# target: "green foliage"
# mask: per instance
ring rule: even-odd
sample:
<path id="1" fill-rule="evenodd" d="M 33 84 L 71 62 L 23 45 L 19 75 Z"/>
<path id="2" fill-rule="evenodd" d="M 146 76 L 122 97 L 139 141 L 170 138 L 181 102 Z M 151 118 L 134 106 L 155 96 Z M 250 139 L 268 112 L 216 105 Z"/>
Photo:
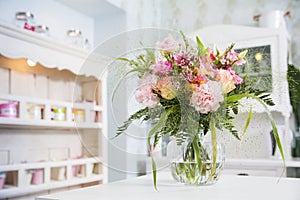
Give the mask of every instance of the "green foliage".
<path id="1" fill-rule="evenodd" d="M 291 104 L 293 108 L 293 111 L 295 115 L 296 121 L 296 125 L 299 129 L 300 125 L 300 70 L 298 69 L 293 65 L 288 65 L 288 69 L 287 78 L 289 86 L 290 100 Z"/>
<path id="2" fill-rule="evenodd" d="M 125 131 L 127 130 L 127 129 L 133 121 L 141 119 L 148 120 L 149 118 L 149 109 L 150 108 L 146 107 L 142 109 L 133 114 L 120 126 L 119 126 L 117 130 L 115 138 L 116 137 L 120 135 Z"/>

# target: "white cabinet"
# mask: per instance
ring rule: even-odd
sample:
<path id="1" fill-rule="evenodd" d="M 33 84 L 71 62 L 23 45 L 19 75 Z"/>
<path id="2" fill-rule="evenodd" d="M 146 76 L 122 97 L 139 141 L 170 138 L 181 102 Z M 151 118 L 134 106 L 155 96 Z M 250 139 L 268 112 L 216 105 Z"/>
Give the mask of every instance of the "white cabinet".
<path id="1" fill-rule="evenodd" d="M 0 190 L 0 198 L 12 198 L 62 188 L 67 189 L 74 186 L 79 187 L 107 182 L 107 173 L 106 164 L 107 150 L 105 142 L 107 137 L 106 100 L 106 76 L 100 76 L 110 60 L 106 57 L 90 53 L 58 42 L 52 39 L 40 36 L 28 31 L 19 29 L 5 24 L 0 24 L 0 82 L 0 104 L 15 104 L 16 115 L 10 116 L 0 116 L 0 173 L 5 176 L 4 186 Z M 34 67 L 30 67 L 25 63 L 28 58 L 39 63 Z"/>

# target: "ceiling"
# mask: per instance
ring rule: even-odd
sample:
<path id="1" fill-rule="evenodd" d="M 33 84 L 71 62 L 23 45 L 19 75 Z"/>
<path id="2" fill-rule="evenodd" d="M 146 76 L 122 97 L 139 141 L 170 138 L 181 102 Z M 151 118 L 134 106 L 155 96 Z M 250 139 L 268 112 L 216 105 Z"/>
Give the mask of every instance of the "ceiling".
<path id="1" fill-rule="evenodd" d="M 104 15 L 113 14 L 121 11 L 121 9 L 108 2 L 105 0 L 55 0 L 67 6 L 84 14 L 92 17 L 96 17 L 102 15 Z"/>

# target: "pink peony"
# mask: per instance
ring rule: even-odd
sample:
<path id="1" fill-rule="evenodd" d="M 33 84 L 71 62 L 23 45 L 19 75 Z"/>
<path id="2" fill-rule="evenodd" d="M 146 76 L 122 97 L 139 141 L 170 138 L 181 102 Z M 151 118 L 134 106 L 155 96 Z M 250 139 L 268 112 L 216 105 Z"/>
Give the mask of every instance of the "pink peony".
<path id="1" fill-rule="evenodd" d="M 223 93 L 228 93 L 236 88 L 236 81 L 234 77 L 232 75 L 228 70 L 220 69 L 218 70 L 217 71 L 217 75 L 216 73 L 215 81 L 222 83 Z"/>
<path id="2" fill-rule="evenodd" d="M 171 62 L 167 61 L 158 61 L 154 66 L 152 70 L 152 73 L 155 74 L 159 73 L 163 74 L 167 74 L 169 72 L 173 69 L 172 64 Z"/>
<path id="3" fill-rule="evenodd" d="M 224 101 L 224 98 L 222 94 L 222 88 L 221 84 L 214 81 L 210 81 L 206 84 L 201 84 L 200 86 L 196 86 L 191 97 L 191 104 L 196 110 L 200 112 L 200 113 L 207 114 L 212 111 L 216 111 L 220 106 L 220 102 Z"/>
<path id="4" fill-rule="evenodd" d="M 162 42 L 159 47 L 163 50 L 162 51 L 166 52 L 167 53 L 173 52 L 178 46 L 178 42 L 173 39 L 174 38 L 169 37 L 167 38 L 165 38 Z"/>
<path id="5" fill-rule="evenodd" d="M 158 77 L 154 75 L 149 73 L 145 73 L 142 78 L 138 80 L 138 87 L 135 93 L 135 97 L 138 102 L 148 107 L 152 108 L 156 106 L 159 102 L 159 100 L 158 96 L 154 93 L 153 92 L 153 88 L 155 87 L 157 80 Z"/>
<path id="6" fill-rule="evenodd" d="M 135 93 L 135 97 L 137 101 L 145 106 L 150 107 L 148 108 L 153 108 L 157 106 L 159 102 L 159 99 L 157 95 L 153 93 L 152 88 L 153 87 L 147 86 L 143 86 L 145 87 L 141 87 L 137 88 L 136 92 Z"/>

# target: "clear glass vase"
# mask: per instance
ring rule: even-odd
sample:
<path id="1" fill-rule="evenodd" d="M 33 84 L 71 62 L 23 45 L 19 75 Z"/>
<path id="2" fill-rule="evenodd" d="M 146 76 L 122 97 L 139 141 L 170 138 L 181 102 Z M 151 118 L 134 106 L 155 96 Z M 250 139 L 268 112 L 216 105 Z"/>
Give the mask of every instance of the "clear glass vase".
<path id="1" fill-rule="evenodd" d="M 216 146 L 215 156 L 216 156 L 215 162 L 213 162 L 213 146 L 211 142 L 199 142 L 199 154 L 201 158 L 201 170 L 199 170 L 199 165 L 196 160 L 195 155 L 195 150 L 191 147 L 191 143 L 186 143 L 179 145 L 175 141 L 171 141 L 168 148 L 168 153 L 170 160 L 170 164 L 172 176 L 176 181 L 184 184 L 191 185 L 208 185 L 216 183 L 218 181 L 225 162 L 225 155 L 224 146 L 218 143 Z"/>

